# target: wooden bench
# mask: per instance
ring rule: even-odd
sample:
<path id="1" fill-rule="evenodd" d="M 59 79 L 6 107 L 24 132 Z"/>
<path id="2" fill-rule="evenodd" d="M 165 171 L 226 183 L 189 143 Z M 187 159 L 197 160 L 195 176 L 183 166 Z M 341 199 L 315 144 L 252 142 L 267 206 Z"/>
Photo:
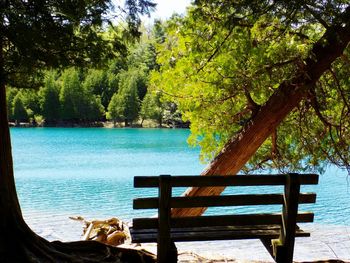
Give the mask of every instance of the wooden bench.
<path id="1" fill-rule="evenodd" d="M 300 193 L 300 185 L 318 184 L 318 174 L 282 174 L 278 175 L 246 175 L 224 176 L 173 176 L 165 175 L 149 177 L 139 176 L 134 178 L 134 188 L 158 188 L 159 193 L 158 197 L 138 198 L 133 201 L 133 209 L 158 209 L 158 217 L 150 218 L 134 218 L 131 230 L 132 239 L 134 243 L 157 242 L 157 262 L 177 262 L 177 252 L 174 242 L 215 240 L 260 239 L 277 263 L 292 263 L 295 237 L 306 237 L 311 235 L 303 231 L 295 224 L 300 223 L 313 222 L 314 214 L 310 212 L 298 212 L 298 204 L 315 203 L 316 199 L 316 193 Z M 172 197 L 172 188 L 181 187 L 249 186 L 254 188 L 265 185 L 281 185 L 285 187 L 283 193 L 226 195 L 216 196 Z M 281 205 L 281 213 L 261 213 L 195 216 L 187 217 L 171 217 L 171 208 L 211 207 L 228 206 L 250 206 L 253 205 Z"/>

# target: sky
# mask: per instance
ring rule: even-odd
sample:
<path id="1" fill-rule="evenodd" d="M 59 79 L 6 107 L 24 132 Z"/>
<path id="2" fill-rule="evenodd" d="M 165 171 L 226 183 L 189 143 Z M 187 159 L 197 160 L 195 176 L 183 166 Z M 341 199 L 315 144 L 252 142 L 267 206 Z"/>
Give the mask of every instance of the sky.
<path id="1" fill-rule="evenodd" d="M 168 18 L 174 13 L 184 14 L 186 10 L 186 7 L 190 5 L 191 1 L 192 0 L 153 0 L 157 5 L 155 12 L 151 13 L 151 18 L 146 18 L 148 17 L 143 18 L 144 22 L 148 23 L 152 21 L 157 18 L 160 19 L 164 19 Z M 112 0 L 115 6 L 123 6 L 124 0 Z"/>
<path id="2" fill-rule="evenodd" d="M 179 14 L 185 13 L 186 9 L 187 6 L 190 5 L 191 1 L 189 0 L 155 0 L 153 1 L 157 3 L 157 9 L 152 16 L 152 17 L 157 18 L 161 18 L 163 19 L 168 18 L 174 13 L 181 13 Z"/>

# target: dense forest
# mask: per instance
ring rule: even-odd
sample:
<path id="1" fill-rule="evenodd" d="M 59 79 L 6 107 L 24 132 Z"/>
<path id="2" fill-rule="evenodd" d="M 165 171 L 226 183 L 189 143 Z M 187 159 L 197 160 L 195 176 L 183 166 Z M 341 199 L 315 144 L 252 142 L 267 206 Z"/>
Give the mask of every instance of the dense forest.
<path id="1" fill-rule="evenodd" d="M 143 27 L 142 34 L 138 41 L 130 41 L 124 40 L 127 48 L 122 54 L 118 54 L 113 58 L 108 60 L 103 67 L 95 67 L 83 68 L 73 67 L 61 69 L 53 68 L 43 71 L 40 77 L 40 88 L 34 89 L 8 88 L 7 101 L 9 120 L 12 125 L 49 126 L 102 126 L 104 121 L 110 121 L 114 127 L 129 126 L 143 127 L 145 119 L 149 122 L 146 126 L 161 127 L 188 127 L 187 123 L 182 122 L 176 103 L 164 100 L 159 92 L 152 92 L 149 88 L 150 73 L 158 70 L 156 47 L 164 42 L 165 38 L 164 26 L 161 21 L 157 21 L 149 28 Z M 106 35 L 110 34 L 107 29 Z"/>

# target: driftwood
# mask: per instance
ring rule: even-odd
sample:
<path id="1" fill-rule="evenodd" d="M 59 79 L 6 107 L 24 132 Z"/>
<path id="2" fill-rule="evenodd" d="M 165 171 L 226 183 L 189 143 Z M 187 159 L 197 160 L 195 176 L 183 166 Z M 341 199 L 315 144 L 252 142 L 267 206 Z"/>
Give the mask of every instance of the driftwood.
<path id="1" fill-rule="evenodd" d="M 127 225 L 124 222 L 117 218 L 112 218 L 104 220 L 95 220 L 89 221 L 80 216 L 75 217 L 70 217 L 70 219 L 84 223 L 83 236 L 82 240 L 91 241 L 97 241 L 109 245 L 116 246 L 127 243 L 131 243 L 131 239 L 129 229 Z"/>

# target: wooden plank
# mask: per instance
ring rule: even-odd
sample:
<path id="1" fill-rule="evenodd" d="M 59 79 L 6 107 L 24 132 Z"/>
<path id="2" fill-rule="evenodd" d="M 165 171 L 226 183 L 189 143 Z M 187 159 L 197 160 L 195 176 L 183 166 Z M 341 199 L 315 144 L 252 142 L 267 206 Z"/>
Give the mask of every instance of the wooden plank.
<path id="1" fill-rule="evenodd" d="M 274 225 L 257 225 L 237 226 L 232 225 L 228 226 L 221 226 L 205 227 L 201 227 L 181 228 L 173 228 L 172 227 L 171 232 L 187 232 L 185 231 L 195 232 L 211 231 L 215 232 L 224 231 L 232 230 L 230 231 L 237 230 L 250 230 L 254 229 L 267 230 L 280 230 L 281 226 L 277 224 L 272 224 Z M 131 227 L 130 230 L 131 231 L 138 234 L 145 233 L 150 233 L 155 231 L 157 229 L 135 229 Z"/>
<path id="2" fill-rule="evenodd" d="M 276 175 L 239 175 L 231 176 L 233 175 L 223 176 L 218 175 L 214 176 L 171 176 L 171 183 L 172 187 L 200 187 L 213 186 L 211 187 L 220 186 L 245 186 L 256 185 L 254 186 L 263 185 L 285 185 L 285 175 L 281 174 Z M 154 187 L 158 187 L 158 176 L 135 176 L 134 179 L 134 188 Z M 299 180 L 301 184 L 318 184 L 318 174 L 298 174 Z"/>
<path id="3" fill-rule="evenodd" d="M 299 193 L 299 202 L 297 203 L 302 204 L 308 204 L 315 203 L 316 201 L 317 194 L 315 193 Z"/>
<path id="4" fill-rule="evenodd" d="M 282 220 L 281 218 L 281 214 L 277 213 L 275 214 L 269 213 L 271 214 L 256 214 L 234 215 L 209 216 L 191 217 L 179 217 L 171 219 L 171 228 L 191 227 L 214 226 L 236 225 L 238 226 L 258 224 L 260 225 L 277 224 L 281 224 Z M 133 228 L 138 229 L 143 229 L 158 228 L 158 218 L 134 218 L 133 221 Z M 297 222 L 303 223 L 308 222 L 313 222 L 314 214 L 310 212 L 304 212 L 298 214 L 297 218 Z"/>
<path id="5" fill-rule="evenodd" d="M 159 230 L 157 238 L 157 262 L 164 263 L 170 258 L 171 250 L 170 227 L 171 210 L 170 203 L 171 196 L 172 192 L 170 182 L 170 175 L 161 175 L 159 178 L 159 199 L 158 216 L 159 214 L 158 221 L 158 228 Z"/>
<path id="6" fill-rule="evenodd" d="M 208 196 L 204 197 L 200 196 L 190 197 L 175 197 L 171 198 L 171 208 L 208 207 L 231 206 L 254 205 L 264 205 L 283 204 L 283 194 L 257 194 L 255 195 L 235 195 L 213 196 Z M 158 197 L 151 197 L 149 198 L 137 198 L 133 200 L 133 209 L 153 209 L 158 208 Z M 299 197 L 299 202 L 304 204 L 309 203 L 315 203 L 316 199 L 316 193 L 301 193 Z"/>
<path id="7" fill-rule="evenodd" d="M 236 226 L 225 226 L 203 227 L 181 228 L 172 228 L 171 231 L 172 233 L 179 232 L 184 232 L 188 231 L 193 232 L 201 232 L 206 231 L 210 232 L 210 231 L 214 232 L 227 231 L 241 230 L 239 231 L 246 230 L 280 230 L 281 226 L 276 224 L 274 225 L 258 225 Z M 131 227 L 130 230 L 131 234 L 134 235 L 152 233 L 156 231 L 157 233 L 157 229 L 135 229 Z M 305 232 L 299 228 L 296 229 L 296 234 L 306 236 L 310 235 L 309 233 Z"/>
<path id="8" fill-rule="evenodd" d="M 280 232 L 280 228 L 265 228 L 261 229 L 253 228 L 252 229 L 246 228 L 230 228 L 225 228 L 219 229 L 209 228 L 194 228 L 184 229 L 184 231 L 177 229 L 171 230 L 171 239 L 174 241 L 195 241 L 218 240 L 223 240 L 246 239 L 278 238 Z M 139 232 L 131 230 L 131 234 L 133 242 L 144 242 L 142 243 L 157 242 L 157 229 L 152 229 L 148 232 Z M 296 236 L 301 237 L 307 237 L 311 234 L 301 231 L 303 230 L 296 230 Z"/>
<path id="9" fill-rule="evenodd" d="M 212 196 L 205 196 L 183 197 L 176 197 L 171 200 L 171 208 L 179 208 L 202 207 L 208 207 L 231 206 L 256 205 L 261 205 L 282 204 L 283 200 L 283 194 L 247 194 L 245 195 L 234 195 Z"/>
<path id="10" fill-rule="evenodd" d="M 189 187 L 220 186 L 234 186 L 265 185 L 284 185 L 285 181 L 285 175 L 246 175 L 224 176 L 200 176 L 171 176 L 171 185 L 174 187 Z M 134 187 L 138 188 L 149 187 L 158 187 L 158 176 L 135 176 L 134 179 Z"/>
<path id="11" fill-rule="evenodd" d="M 151 197 L 149 198 L 137 198 L 133 200 L 133 209 L 153 209 L 158 208 L 159 204 L 158 200 L 160 199 L 157 197 Z"/>
<path id="12" fill-rule="evenodd" d="M 251 194 L 249 195 L 235 195 L 213 196 L 206 196 L 184 197 L 173 197 L 171 200 L 171 208 L 197 207 L 207 207 L 230 206 L 255 205 L 260 205 L 283 204 L 283 194 Z M 134 209 L 149 209 L 158 207 L 158 198 L 139 198 L 135 199 L 133 205 Z"/>

